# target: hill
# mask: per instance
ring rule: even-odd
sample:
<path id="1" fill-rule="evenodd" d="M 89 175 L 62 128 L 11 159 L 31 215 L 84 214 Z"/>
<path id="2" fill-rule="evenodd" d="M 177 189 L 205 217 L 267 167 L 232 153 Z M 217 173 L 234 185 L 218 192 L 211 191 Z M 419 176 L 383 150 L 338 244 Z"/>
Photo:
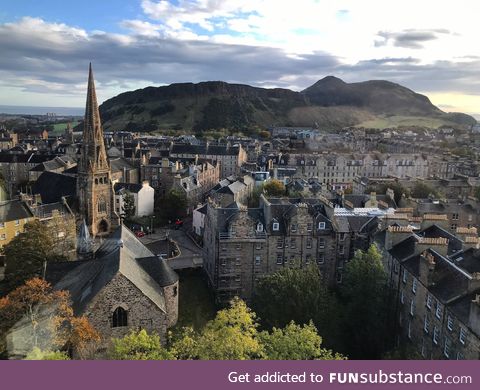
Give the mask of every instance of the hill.
<path id="1" fill-rule="evenodd" d="M 159 87 L 150 87 L 121 94 L 104 102 L 100 107 L 104 127 L 108 130 L 134 130 L 152 131 L 158 129 L 168 129 L 192 131 L 201 131 L 224 128 L 235 130 L 241 130 L 246 128 L 276 126 L 314 126 L 332 128 L 365 124 L 374 127 L 388 127 L 400 124 L 419 125 L 431 124 L 436 127 L 442 125 L 462 127 L 476 123 L 475 119 L 467 115 L 458 113 L 445 113 L 431 103 L 427 97 L 395 83 L 378 80 L 355 83 L 346 83 L 340 79 L 332 76 L 328 76 L 300 92 L 280 88 L 268 89 L 216 81 L 196 83 L 182 83 Z"/>

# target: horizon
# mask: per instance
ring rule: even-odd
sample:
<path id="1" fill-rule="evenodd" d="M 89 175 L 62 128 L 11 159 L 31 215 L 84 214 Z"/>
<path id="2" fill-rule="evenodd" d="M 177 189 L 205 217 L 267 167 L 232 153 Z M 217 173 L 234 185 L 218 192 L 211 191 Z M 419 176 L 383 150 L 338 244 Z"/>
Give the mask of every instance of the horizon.
<path id="1" fill-rule="evenodd" d="M 0 105 L 81 108 L 84 104 L 88 62 L 93 62 L 100 103 L 123 92 L 153 86 L 161 86 L 181 82 L 197 82 L 215 80 L 264 87 L 286 88 L 299 91 L 330 74 L 350 83 L 376 79 L 394 82 L 427 96 L 434 105 L 447 112 L 462 112 L 480 118 L 480 50 L 475 43 L 480 30 L 476 21 L 480 4 L 468 3 L 468 7 L 455 7 L 429 0 L 420 3 L 409 0 L 398 5 L 372 0 L 359 3 L 352 0 L 334 2 L 300 0 L 296 4 L 274 2 L 270 0 L 236 0 L 225 2 L 212 2 L 204 0 L 139 0 L 119 4 L 113 0 L 70 2 L 68 8 L 58 0 L 46 0 L 38 4 L 25 1 L 11 2 L 0 0 L 0 46 L 4 54 L 2 59 Z M 436 14 L 427 17 L 433 8 Z"/>

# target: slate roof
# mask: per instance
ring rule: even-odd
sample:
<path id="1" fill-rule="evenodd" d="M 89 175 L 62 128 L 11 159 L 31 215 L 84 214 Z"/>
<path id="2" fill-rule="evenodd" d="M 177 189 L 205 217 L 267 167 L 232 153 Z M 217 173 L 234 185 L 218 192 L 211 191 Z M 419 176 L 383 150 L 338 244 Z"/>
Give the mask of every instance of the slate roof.
<path id="1" fill-rule="evenodd" d="M 118 194 L 122 191 L 124 190 L 128 191 L 132 193 L 138 193 L 143 187 L 144 186 L 140 184 L 128 183 L 115 183 L 114 186 L 114 190 L 116 194 Z"/>
<path id="2" fill-rule="evenodd" d="M 21 219 L 34 217 L 32 213 L 24 203 L 19 200 L 7 200 L 9 201 L 0 202 L 0 222 L 6 222 L 13 221 Z"/>
<path id="3" fill-rule="evenodd" d="M 49 263 L 46 272 L 46 279 L 54 285 L 55 289 L 69 291 L 72 302 L 72 306 L 76 314 L 81 314 L 95 297 L 117 274 L 121 274 L 133 284 L 161 310 L 166 312 L 165 299 L 161 287 L 170 281 L 178 280 L 173 270 L 162 260 L 154 256 L 152 252 L 138 240 L 132 232 L 122 225 L 105 241 L 95 253 L 94 260 L 54 263 Z"/>
<path id="4" fill-rule="evenodd" d="M 77 178 L 59 173 L 46 171 L 42 173 L 32 187 L 33 194 L 40 194 L 43 203 L 53 203 L 61 201 L 62 197 L 76 196 L 76 179 Z"/>

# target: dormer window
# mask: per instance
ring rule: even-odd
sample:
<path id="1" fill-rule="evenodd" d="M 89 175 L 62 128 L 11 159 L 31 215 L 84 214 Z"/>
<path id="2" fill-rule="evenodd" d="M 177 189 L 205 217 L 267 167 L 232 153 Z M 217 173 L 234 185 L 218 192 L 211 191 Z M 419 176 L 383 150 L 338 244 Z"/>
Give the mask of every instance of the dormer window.
<path id="1" fill-rule="evenodd" d="M 325 230 L 326 226 L 325 222 L 319 222 L 318 225 L 318 229 L 321 230 Z"/>
<path id="2" fill-rule="evenodd" d="M 263 230 L 263 224 L 260 222 L 258 222 L 256 228 L 257 232 L 262 232 Z"/>
<path id="3" fill-rule="evenodd" d="M 272 227 L 273 231 L 279 231 L 279 223 L 277 222 L 273 222 Z"/>

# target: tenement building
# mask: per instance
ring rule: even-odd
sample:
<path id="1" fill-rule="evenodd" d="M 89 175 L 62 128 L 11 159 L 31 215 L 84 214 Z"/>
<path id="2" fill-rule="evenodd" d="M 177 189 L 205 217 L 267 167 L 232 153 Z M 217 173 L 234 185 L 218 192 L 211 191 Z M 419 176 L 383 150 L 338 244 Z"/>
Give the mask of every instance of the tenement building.
<path id="1" fill-rule="evenodd" d="M 395 323 L 399 344 L 409 345 L 425 359 L 480 359 L 480 259 L 479 240 L 475 228 L 460 228 L 457 236 L 432 223 L 420 230 L 415 230 L 409 225 L 401 226 L 397 224 L 390 226 L 378 236 L 383 244 L 385 265 L 391 286 L 396 293 L 395 316 Z"/>
<path id="2" fill-rule="evenodd" d="M 346 262 L 352 257 L 354 249 L 367 249 L 378 226 L 377 216 L 348 214 L 344 215 L 336 215 L 332 204 L 326 200 L 314 199 L 305 200 L 281 198 L 266 199 L 262 194 L 259 208 L 248 208 L 237 203 L 224 207 L 220 207 L 212 201 L 208 203 L 204 223 L 204 265 L 210 284 L 216 295 L 217 301 L 224 303 L 236 295 L 248 301 L 252 296 L 256 284 L 261 277 L 268 275 L 284 267 L 306 267 L 315 263 L 330 286 L 342 282 L 342 275 Z"/>

